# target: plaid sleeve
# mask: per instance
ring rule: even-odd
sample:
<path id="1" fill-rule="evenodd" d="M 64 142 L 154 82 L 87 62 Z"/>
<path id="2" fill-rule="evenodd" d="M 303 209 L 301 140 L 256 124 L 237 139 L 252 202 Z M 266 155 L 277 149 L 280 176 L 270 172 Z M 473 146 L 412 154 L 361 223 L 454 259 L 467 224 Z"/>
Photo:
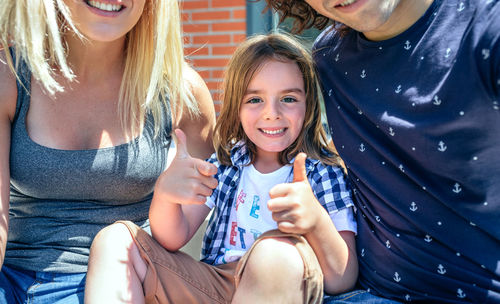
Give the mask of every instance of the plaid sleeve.
<path id="1" fill-rule="evenodd" d="M 213 189 L 212 193 L 209 197 L 208 195 L 205 205 L 211 209 L 213 209 L 215 206 L 217 195 L 218 195 L 219 187 L 215 187 L 217 188 Z M 215 180 L 219 180 L 220 172 L 220 165 L 217 159 L 216 154 L 217 153 L 213 153 L 206 161 L 210 163 L 215 165 L 217 168 L 217 172 L 214 176 Z"/>
<path id="2" fill-rule="evenodd" d="M 353 203 L 351 195 L 351 190 L 348 183 L 344 177 L 344 173 L 340 167 L 332 166 L 326 166 L 318 162 L 315 166 L 314 170 L 310 173 L 309 179 L 312 189 L 318 200 L 327 211 L 330 214 L 338 210 L 353 206 Z"/>

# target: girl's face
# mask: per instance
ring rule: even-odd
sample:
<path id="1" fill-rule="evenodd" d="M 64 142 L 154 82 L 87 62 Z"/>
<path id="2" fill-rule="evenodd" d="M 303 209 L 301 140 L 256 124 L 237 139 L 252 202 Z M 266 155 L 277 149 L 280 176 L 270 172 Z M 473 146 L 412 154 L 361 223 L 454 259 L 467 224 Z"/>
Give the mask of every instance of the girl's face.
<path id="1" fill-rule="evenodd" d="M 276 158 L 279 153 L 291 145 L 297 138 L 302 128 L 306 110 L 306 98 L 302 73 L 296 63 L 291 61 L 284 62 L 275 60 L 268 60 L 258 69 L 250 82 L 243 98 L 240 108 L 240 121 L 246 135 L 257 146 L 257 157 L 275 154 Z"/>
<path id="2" fill-rule="evenodd" d="M 123 37 L 136 25 L 142 14 L 146 0 L 64 0 L 71 14 L 72 19 L 79 31 L 87 38 L 94 41 L 98 41 L 107 42 L 116 40 Z"/>

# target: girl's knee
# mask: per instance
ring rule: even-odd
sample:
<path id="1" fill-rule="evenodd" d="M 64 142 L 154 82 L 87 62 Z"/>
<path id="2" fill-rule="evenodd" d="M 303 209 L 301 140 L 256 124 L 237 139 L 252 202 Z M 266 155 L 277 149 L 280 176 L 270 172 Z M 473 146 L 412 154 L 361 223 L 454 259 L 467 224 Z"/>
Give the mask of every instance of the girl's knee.
<path id="1" fill-rule="evenodd" d="M 288 238 L 268 238 L 261 240 L 256 244 L 251 253 L 246 268 L 250 267 L 252 271 L 262 272 L 267 274 L 274 273 L 281 277 L 285 276 L 302 279 L 304 272 L 304 262 L 299 252 L 293 243 Z"/>

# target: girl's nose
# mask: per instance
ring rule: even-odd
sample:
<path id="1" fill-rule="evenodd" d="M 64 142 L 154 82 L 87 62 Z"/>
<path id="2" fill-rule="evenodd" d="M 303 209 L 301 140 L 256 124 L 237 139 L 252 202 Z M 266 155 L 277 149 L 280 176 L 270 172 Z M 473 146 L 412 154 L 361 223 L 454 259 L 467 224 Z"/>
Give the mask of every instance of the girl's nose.
<path id="1" fill-rule="evenodd" d="M 280 106 L 279 101 L 270 101 L 272 102 L 267 102 L 264 111 L 265 111 L 264 116 L 265 119 L 268 120 L 280 119 L 281 117 L 280 110 Z"/>

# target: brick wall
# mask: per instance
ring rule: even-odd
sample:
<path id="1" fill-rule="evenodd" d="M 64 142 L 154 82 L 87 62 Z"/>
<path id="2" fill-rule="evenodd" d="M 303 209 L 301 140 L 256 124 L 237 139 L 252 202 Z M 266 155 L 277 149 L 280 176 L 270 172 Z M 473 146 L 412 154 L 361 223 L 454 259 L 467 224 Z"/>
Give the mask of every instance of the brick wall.
<path id="1" fill-rule="evenodd" d="M 221 88 L 224 68 L 237 45 L 246 38 L 246 5 L 245 0 L 180 0 L 185 48 L 185 53 L 188 60 L 200 74 L 206 82 L 214 100 L 215 108 L 217 113 L 219 112 L 221 100 Z"/>

